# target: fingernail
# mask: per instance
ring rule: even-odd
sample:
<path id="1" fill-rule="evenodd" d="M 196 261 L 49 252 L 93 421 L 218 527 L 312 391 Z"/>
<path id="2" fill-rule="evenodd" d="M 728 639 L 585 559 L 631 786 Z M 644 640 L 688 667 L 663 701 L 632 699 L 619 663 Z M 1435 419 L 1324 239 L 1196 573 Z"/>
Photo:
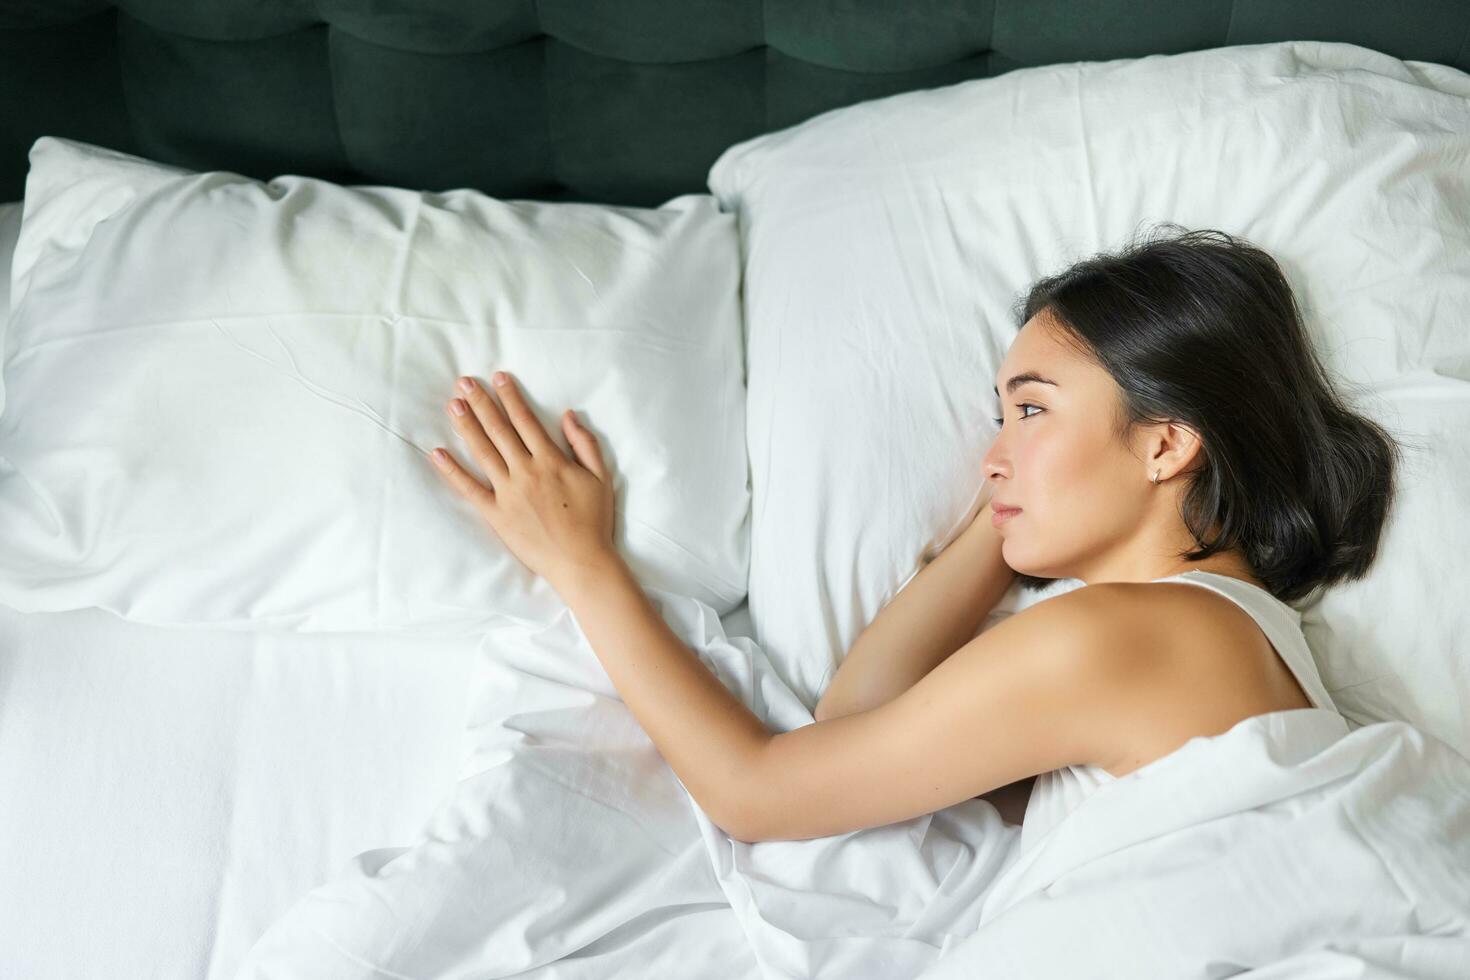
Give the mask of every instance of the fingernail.
<path id="1" fill-rule="evenodd" d="M 450 407 L 452 412 L 457 416 L 462 416 L 466 414 L 467 409 L 465 403 L 460 399 L 456 399 L 451 400 Z"/>
<path id="2" fill-rule="evenodd" d="M 495 385 L 502 386 L 506 383 L 508 379 L 505 372 L 498 371 L 494 374 L 492 379 Z"/>
<path id="3" fill-rule="evenodd" d="M 470 378 L 461 378 L 458 383 L 461 390 L 467 394 L 472 393 L 475 389 L 475 383 Z"/>
<path id="4" fill-rule="evenodd" d="M 444 450 L 440 449 L 435 449 L 431 455 L 435 463 L 442 466 L 447 465 L 448 457 Z"/>

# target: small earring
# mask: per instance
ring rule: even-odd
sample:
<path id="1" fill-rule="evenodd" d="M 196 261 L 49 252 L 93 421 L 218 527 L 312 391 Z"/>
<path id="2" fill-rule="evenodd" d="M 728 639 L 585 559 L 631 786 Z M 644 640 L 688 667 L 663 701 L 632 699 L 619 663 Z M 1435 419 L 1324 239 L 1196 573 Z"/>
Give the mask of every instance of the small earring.
<path id="1" fill-rule="evenodd" d="M 1161 471 L 1157 470 L 1153 472 L 1150 482 L 1156 484 L 1157 484 L 1159 477 Z"/>

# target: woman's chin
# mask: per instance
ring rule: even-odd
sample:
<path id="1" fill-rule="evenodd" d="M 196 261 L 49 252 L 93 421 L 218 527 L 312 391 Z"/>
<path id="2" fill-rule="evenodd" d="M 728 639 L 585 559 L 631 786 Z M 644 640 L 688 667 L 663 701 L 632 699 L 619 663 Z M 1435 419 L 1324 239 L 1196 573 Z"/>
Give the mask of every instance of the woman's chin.
<path id="1" fill-rule="evenodd" d="M 1001 555 L 1005 562 L 1016 574 L 1021 591 L 1037 591 L 1045 588 L 1058 579 L 1066 576 L 1056 573 L 1044 563 L 1026 559 L 1009 538 L 1002 541 Z"/>

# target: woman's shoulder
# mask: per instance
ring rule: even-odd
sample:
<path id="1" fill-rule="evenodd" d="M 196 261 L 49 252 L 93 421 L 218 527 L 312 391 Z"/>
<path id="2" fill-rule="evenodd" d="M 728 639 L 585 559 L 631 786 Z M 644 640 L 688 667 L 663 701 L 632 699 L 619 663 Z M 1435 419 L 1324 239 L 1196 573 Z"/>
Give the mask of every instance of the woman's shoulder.
<path id="1" fill-rule="evenodd" d="M 1228 650 L 1230 662 L 1242 662 L 1241 651 L 1247 648 L 1264 655 L 1275 655 L 1258 619 L 1230 597 L 1214 589 L 1176 580 L 1168 581 L 1097 583 L 1082 588 L 1094 591 L 1090 611 L 1121 627 L 1134 631 L 1142 638 L 1150 638 L 1163 644 L 1160 652 L 1201 660 Z"/>
<path id="2" fill-rule="evenodd" d="M 1112 698 L 1119 727 L 1110 743 L 1111 760 L 1097 763 L 1117 776 L 1160 756 L 1193 736 L 1223 733 L 1242 719 L 1275 710 L 1311 706 L 1255 618 L 1220 592 L 1179 581 L 1093 583 L 1029 606 L 1035 627 L 1044 631 L 1050 623 L 1074 636 L 1088 637 L 1087 656 L 1096 658 L 1098 669 L 1120 678 L 1119 683 L 1099 685 L 1100 697 Z"/>
<path id="3" fill-rule="evenodd" d="M 1148 669 L 1179 647 L 1180 625 L 1188 621 L 1196 633 L 1217 632 L 1222 622 L 1217 611 L 1189 593 L 1206 591 L 1186 584 L 1109 582 L 1082 585 L 1032 604 L 1012 615 L 1030 642 L 1065 649 L 1070 669 L 1130 674 Z"/>

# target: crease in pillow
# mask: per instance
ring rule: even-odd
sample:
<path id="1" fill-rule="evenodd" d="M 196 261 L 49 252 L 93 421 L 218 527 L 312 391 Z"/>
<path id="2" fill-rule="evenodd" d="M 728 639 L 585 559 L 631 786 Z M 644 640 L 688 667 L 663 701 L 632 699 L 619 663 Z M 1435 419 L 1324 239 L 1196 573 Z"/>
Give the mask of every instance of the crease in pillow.
<path id="1" fill-rule="evenodd" d="M 212 317 L 209 322 L 236 347 L 242 351 L 264 361 L 284 376 L 291 377 L 315 396 L 363 417 L 373 424 L 416 450 L 427 458 L 429 452 L 385 422 L 369 405 L 355 396 L 349 396 L 360 408 L 356 408 L 332 396 L 342 394 L 311 381 L 301 370 L 290 350 L 270 326 L 270 317 L 265 317 L 267 331 L 290 360 L 291 370 L 290 374 L 281 369 L 279 363 L 240 343 Z"/>

